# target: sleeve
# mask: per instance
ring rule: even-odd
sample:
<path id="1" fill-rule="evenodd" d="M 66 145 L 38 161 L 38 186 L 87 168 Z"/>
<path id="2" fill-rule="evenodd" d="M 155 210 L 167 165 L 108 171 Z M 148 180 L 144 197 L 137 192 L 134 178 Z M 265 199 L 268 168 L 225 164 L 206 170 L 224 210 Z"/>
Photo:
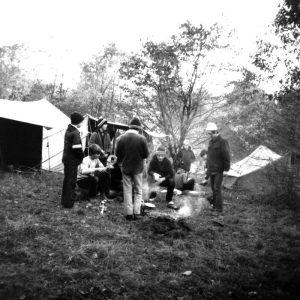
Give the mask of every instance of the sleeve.
<path id="1" fill-rule="evenodd" d="M 84 154 L 82 148 L 81 138 L 79 132 L 73 135 L 72 144 L 72 150 L 75 155 L 79 158 L 82 159 L 84 158 Z"/>
<path id="2" fill-rule="evenodd" d="M 229 145 L 227 141 L 228 140 L 224 140 L 222 147 L 223 158 L 224 170 L 227 171 L 230 169 L 230 152 Z"/>
<path id="3" fill-rule="evenodd" d="M 155 170 L 155 165 L 153 157 L 149 164 L 148 170 L 148 174 L 151 176 L 153 176 L 153 174 Z"/>
<path id="4" fill-rule="evenodd" d="M 79 171 L 81 174 L 85 174 L 85 170 L 86 172 L 89 168 L 89 164 L 87 158 L 88 157 L 85 157 L 80 165 L 79 170 Z"/>
<path id="5" fill-rule="evenodd" d="M 193 163 L 196 159 L 196 158 L 193 151 L 191 151 L 191 160 Z"/>
<path id="6" fill-rule="evenodd" d="M 144 137 L 142 146 L 143 148 L 143 157 L 141 158 L 145 159 L 149 156 L 149 152 L 147 142 L 145 138 Z"/>
<path id="7" fill-rule="evenodd" d="M 90 139 L 89 140 L 89 145 L 93 144 L 97 144 L 97 140 L 96 142 L 97 138 L 97 134 L 99 134 L 97 132 L 93 132 L 91 135 Z"/>
<path id="8" fill-rule="evenodd" d="M 174 171 L 171 163 L 167 158 L 166 163 L 166 171 L 167 175 L 165 177 L 169 179 L 169 178 L 173 178 L 174 176 Z"/>
<path id="9" fill-rule="evenodd" d="M 123 159 L 122 150 L 122 141 L 118 138 L 116 141 L 116 153 L 115 151 L 117 158 L 117 162 L 120 163 L 121 163 Z"/>

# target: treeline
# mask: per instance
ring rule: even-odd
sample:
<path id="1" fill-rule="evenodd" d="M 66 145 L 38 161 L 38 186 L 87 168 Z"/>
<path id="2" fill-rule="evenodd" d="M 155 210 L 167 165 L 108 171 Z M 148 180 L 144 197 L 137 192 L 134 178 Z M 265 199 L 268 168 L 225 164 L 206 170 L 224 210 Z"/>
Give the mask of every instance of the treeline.
<path id="1" fill-rule="evenodd" d="M 223 50 L 230 47 L 228 42 L 230 35 L 217 25 L 207 28 L 201 25 L 195 26 L 188 22 L 181 25 L 179 33 L 164 42 L 147 41 L 140 52 L 128 55 L 119 51 L 114 44 L 108 45 L 102 49 L 89 60 L 81 63 L 81 76 L 76 88 L 70 90 L 55 78 L 52 83 L 46 83 L 38 79 L 33 81 L 27 79 L 26 74 L 20 67 L 20 53 L 24 50 L 21 45 L 8 46 L 0 48 L 0 98 L 21 101 L 31 101 L 45 97 L 68 115 L 75 110 L 95 116 L 103 116 L 112 121 L 127 122 L 135 115 L 139 116 L 145 128 L 165 133 L 170 137 L 164 141 L 172 156 L 176 153 L 185 140 L 189 141 L 194 150 L 200 150 L 206 142 L 205 125 L 208 120 L 217 122 L 223 133 L 230 141 L 234 160 L 239 159 L 259 145 L 264 144 L 280 154 L 292 153 L 298 160 L 300 147 L 299 136 L 299 114 L 300 110 L 299 89 L 300 72 L 299 41 L 299 7 L 296 0 L 286 0 L 279 10 L 272 27 L 280 42 L 275 45 L 266 41 L 257 41 L 257 52 L 252 57 L 253 65 L 260 69 L 259 76 L 251 71 L 228 64 L 217 64 L 213 58 L 221 54 Z M 208 83 L 215 79 L 216 74 L 229 69 L 241 72 L 240 80 L 228 82 L 228 86 L 232 87 L 231 92 L 216 97 L 209 92 Z M 286 70 L 278 80 L 281 87 L 271 96 L 259 87 L 263 80 L 275 79 L 279 68 Z"/>

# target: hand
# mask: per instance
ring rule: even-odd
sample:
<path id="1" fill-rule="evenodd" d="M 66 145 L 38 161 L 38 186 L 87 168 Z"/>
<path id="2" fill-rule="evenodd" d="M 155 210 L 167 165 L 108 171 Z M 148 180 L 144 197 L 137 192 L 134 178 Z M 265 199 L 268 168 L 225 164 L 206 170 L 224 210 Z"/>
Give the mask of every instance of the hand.
<path id="1" fill-rule="evenodd" d="M 161 183 L 166 179 L 163 177 L 159 178 L 158 178 L 157 182 L 160 183 Z"/>
<path id="2" fill-rule="evenodd" d="M 160 175 L 157 173 L 153 173 L 154 179 L 155 181 L 159 181 Z"/>

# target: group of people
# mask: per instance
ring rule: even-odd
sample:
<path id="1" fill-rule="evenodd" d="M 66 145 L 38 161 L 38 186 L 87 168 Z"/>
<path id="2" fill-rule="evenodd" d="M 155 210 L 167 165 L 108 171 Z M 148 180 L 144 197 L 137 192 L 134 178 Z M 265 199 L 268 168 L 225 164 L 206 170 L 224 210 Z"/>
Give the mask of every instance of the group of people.
<path id="1" fill-rule="evenodd" d="M 92 199 L 99 194 L 100 200 L 111 199 L 116 195 L 111 193 L 112 183 L 122 191 L 125 218 L 130 221 L 139 219 L 141 215 L 141 208 L 143 201 L 143 186 L 145 177 L 149 186 L 161 186 L 167 188 L 166 201 L 168 207 L 175 208 L 173 200 L 174 189 L 185 190 L 194 190 L 195 178 L 189 178 L 190 165 L 195 159 L 193 151 L 185 144 L 177 156 L 179 164 L 177 164 L 175 173 L 172 161 L 166 156 L 166 150 L 163 146 L 159 146 L 148 164 L 149 151 L 146 139 L 142 134 L 142 128 L 140 120 L 136 117 L 130 121 L 129 129 L 116 139 L 115 161 L 108 160 L 112 153 L 110 136 L 107 130 L 107 121 L 103 119 L 98 120 L 98 130 L 92 134 L 89 140 L 89 149 L 88 156 L 84 157 L 79 128 L 84 118 L 79 112 L 73 112 L 70 117 L 71 123 L 66 130 L 63 155 L 64 177 L 61 201 L 62 206 L 66 208 L 72 208 L 76 200 L 75 186 L 88 190 L 88 197 Z M 214 208 L 219 211 L 223 210 L 221 187 L 223 176 L 223 172 L 229 170 L 230 164 L 230 158 L 228 142 L 220 136 L 216 124 L 210 122 L 207 127 L 207 131 L 211 137 L 208 148 L 206 165 L 207 175 L 210 179 L 213 194 L 211 198 L 211 202 Z M 149 198 L 156 198 L 156 192 L 150 190 Z"/>

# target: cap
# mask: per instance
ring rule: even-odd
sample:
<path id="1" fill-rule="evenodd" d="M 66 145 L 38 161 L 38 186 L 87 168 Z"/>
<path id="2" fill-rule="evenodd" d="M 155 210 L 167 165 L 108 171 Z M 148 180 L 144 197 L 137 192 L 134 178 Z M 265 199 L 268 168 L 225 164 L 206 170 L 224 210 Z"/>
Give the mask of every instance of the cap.
<path id="1" fill-rule="evenodd" d="M 80 124 L 84 119 L 84 117 L 79 113 L 75 111 L 75 112 L 72 113 L 70 117 L 71 121 L 71 124 L 76 125 Z"/>

